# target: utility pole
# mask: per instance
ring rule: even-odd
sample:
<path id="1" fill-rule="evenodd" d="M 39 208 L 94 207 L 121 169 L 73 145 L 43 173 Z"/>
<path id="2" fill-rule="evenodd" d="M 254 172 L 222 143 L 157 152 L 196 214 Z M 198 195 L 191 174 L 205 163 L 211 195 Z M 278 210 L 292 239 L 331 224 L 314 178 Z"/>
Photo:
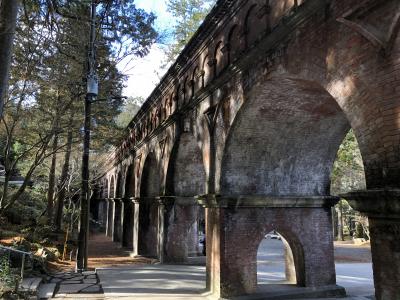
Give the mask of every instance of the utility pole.
<path id="1" fill-rule="evenodd" d="M 90 37 L 90 42 L 88 52 L 88 63 L 87 86 L 87 93 L 85 97 L 85 110 L 84 133 L 83 153 L 82 162 L 82 183 L 80 199 L 81 212 L 80 213 L 80 226 L 78 240 L 77 263 L 76 268 L 77 272 L 81 272 L 87 270 L 88 266 L 88 247 L 89 225 L 89 204 L 90 198 L 89 175 L 89 158 L 90 142 L 91 108 L 92 103 L 98 95 L 98 79 L 96 74 L 95 59 L 95 41 L 96 19 L 96 5 L 95 0 L 91 0 Z"/>

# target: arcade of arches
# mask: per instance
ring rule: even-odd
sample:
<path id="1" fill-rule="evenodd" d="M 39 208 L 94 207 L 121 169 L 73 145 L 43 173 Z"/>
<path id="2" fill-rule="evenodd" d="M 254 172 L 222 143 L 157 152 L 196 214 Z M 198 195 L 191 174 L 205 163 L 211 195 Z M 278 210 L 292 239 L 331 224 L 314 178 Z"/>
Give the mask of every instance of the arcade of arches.
<path id="1" fill-rule="evenodd" d="M 200 254 L 197 235 L 205 228 L 207 261 L 207 288 L 219 298 L 254 293 L 257 285 L 257 249 L 264 236 L 273 229 L 279 231 L 291 246 L 298 285 L 309 287 L 335 286 L 331 208 L 339 199 L 330 195 L 330 177 L 337 150 L 347 132 L 352 128 L 358 140 L 365 167 L 367 189 L 343 195 L 356 209 L 368 215 L 370 221 L 374 279 L 377 299 L 400 299 L 400 35 L 400 3 L 396 0 L 237 0 L 220 0 L 199 30 L 129 125 L 129 133 L 110 161 L 98 183 L 99 220 L 105 225 L 107 235 L 132 250 L 134 254 L 155 257 L 162 262 L 184 263 L 191 256 Z"/>

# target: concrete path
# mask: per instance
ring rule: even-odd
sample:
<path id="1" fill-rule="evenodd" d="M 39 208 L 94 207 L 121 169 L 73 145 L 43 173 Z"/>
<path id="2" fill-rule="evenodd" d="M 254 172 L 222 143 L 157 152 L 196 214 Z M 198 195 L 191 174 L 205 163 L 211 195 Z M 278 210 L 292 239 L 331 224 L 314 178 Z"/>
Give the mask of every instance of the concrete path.
<path id="1" fill-rule="evenodd" d="M 108 238 L 98 238 L 95 242 L 101 242 L 102 247 L 95 247 L 99 253 L 92 258 L 99 259 L 95 262 L 104 266 L 97 269 L 98 282 L 85 282 L 69 273 L 64 273 L 54 277 L 54 282 L 59 281 L 63 283 L 58 285 L 54 297 L 61 299 L 89 299 L 93 300 L 108 299 L 138 300 L 187 299 L 211 299 L 210 295 L 205 292 L 205 267 L 200 265 L 173 265 L 147 264 L 131 259 L 121 248 L 118 257 L 112 255 L 111 242 Z M 261 243 L 258 255 L 258 277 L 259 289 L 264 291 L 265 288 L 280 291 L 284 286 L 280 284 L 285 283 L 283 248 L 282 241 L 267 239 Z M 336 268 L 338 285 L 345 287 L 347 291 L 348 297 L 343 299 L 366 300 L 373 299 L 374 289 L 371 263 L 337 263 Z M 357 256 L 352 249 L 345 249 L 339 254 L 343 257 Z M 81 290 L 80 284 L 92 284 L 88 291 L 86 286 Z M 94 293 L 90 293 L 92 289 L 97 287 L 101 289 Z M 103 256 L 104 249 L 110 252 Z M 95 279 L 88 276 L 85 280 Z M 290 286 L 291 289 L 298 289 L 294 286 Z"/>
<path id="2" fill-rule="evenodd" d="M 152 265 L 132 267 L 104 268 L 96 270 L 97 271 L 103 290 L 106 299 L 112 299 L 124 297 L 127 299 L 189 299 L 204 298 L 202 294 L 205 289 L 205 267 L 201 266 L 192 266 L 162 265 Z"/>
<path id="3" fill-rule="evenodd" d="M 171 265 L 157 265 L 135 266 L 126 266 L 114 268 L 104 268 L 96 269 L 104 292 L 105 299 L 149 299 L 206 299 L 210 297 L 205 291 L 205 266 Z M 374 293 L 373 283 L 372 268 L 371 263 L 336 263 L 337 281 L 338 285 L 345 287 L 348 295 L 347 299 L 370 299 Z M 277 240 L 265 240 L 260 246 L 258 254 L 258 277 L 261 290 L 266 284 L 277 284 L 285 282 L 283 248 L 282 242 Z"/>
<path id="4" fill-rule="evenodd" d="M 345 288 L 349 299 L 372 299 L 374 293 L 374 289 L 372 265 L 371 263 L 336 263 L 336 274 L 337 284 Z M 261 244 L 258 253 L 258 267 L 257 271 L 259 284 L 284 283 L 285 281 L 284 251 L 282 242 L 278 240 L 265 239 Z M 335 249 L 335 257 L 338 254 L 343 257 L 345 256 L 349 259 L 353 259 L 358 256 L 363 257 L 368 256 L 368 249 L 356 249 L 349 246 L 339 246 L 339 251 Z"/>
<path id="5" fill-rule="evenodd" d="M 83 274 L 72 272 L 62 272 L 54 274 L 47 279 L 47 283 L 42 285 L 39 289 L 40 299 L 57 298 L 61 299 L 76 298 L 87 298 L 102 299 L 103 294 L 99 280 L 97 274 L 93 271 L 86 272 L 81 273 Z"/>

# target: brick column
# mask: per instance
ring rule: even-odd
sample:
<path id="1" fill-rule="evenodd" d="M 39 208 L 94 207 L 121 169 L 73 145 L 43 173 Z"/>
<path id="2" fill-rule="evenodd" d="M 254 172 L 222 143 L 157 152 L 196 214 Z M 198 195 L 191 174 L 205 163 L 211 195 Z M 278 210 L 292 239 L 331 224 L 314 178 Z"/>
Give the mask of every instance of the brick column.
<path id="1" fill-rule="evenodd" d="M 376 300 L 395 300 L 400 299 L 400 190 L 391 190 L 370 190 L 353 192 L 342 196 L 347 199 L 353 208 L 367 215 L 369 220 L 371 239 L 371 246 Z"/>
<path id="2" fill-rule="evenodd" d="M 110 213 L 110 200 L 109 202 L 108 198 L 103 199 L 106 201 L 106 205 L 105 210 L 106 208 L 105 216 L 106 232 L 106 236 L 108 236 L 108 216 Z"/>
<path id="3" fill-rule="evenodd" d="M 125 204 L 124 199 L 120 199 L 120 211 L 119 228 L 118 233 L 119 241 L 121 244 L 122 247 L 123 245 L 123 230 L 124 218 L 124 214 Z"/>
<path id="4" fill-rule="evenodd" d="M 110 204 L 109 204 L 110 202 L 108 198 L 105 198 L 106 203 L 105 220 L 105 235 L 108 236 L 109 224 L 109 210 Z"/>
<path id="5" fill-rule="evenodd" d="M 121 240 L 121 216 L 122 200 L 119 198 L 114 198 L 114 214 L 113 221 L 114 219 L 113 236 L 113 241 L 116 242 L 120 242 Z"/>
<path id="6" fill-rule="evenodd" d="M 113 237 L 114 227 L 114 210 L 115 206 L 114 199 L 112 198 L 108 198 L 107 218 L 107 226 L 106 235 L 111 238 Z"/>
<path id="7" fill-rule="evenodd" d="M 133 251 L 132 255 L 134 256 L 138 256 L 139 255 L 138 246 L 138 241 L 139 221 L 139 198 L 136 198 L 136 197 L 132 199 L 133 207 L 133 234 Z"/>
<path id="8" fill-rule="evenodd" d="M 166 207 L 166 201 L 163 197 L 159 197 L 157 198 L 158 202 L 158 237 L 157 254 L 158 258 L 161 263 L 164 263 L 164 250 L 163 252 L 164 244 L 164 231 L 165 229 L 164 222 Z"/>
<path id="9" fill-rule="evenodd" d="M 256 292 L 257 284 L 257 253 L 259 245 L 266 234 L 274 229 L 281 233 L 288 242 L 292 250 L 296 267 L 297 285 L 311 287 L 324 287 L 325 291 L 339 295 L 345 294 L 344 290 L 336 285 L 336 279 L 333 250 L 333 241 L 330 208 L 337 199 L 332 197 L 260 197 L 256 196 L 236 197 L 216 197 L 211 194 L 200 198 L 200 203 L 206 207 L 207 284 L 207 288 L 217 297 L 232 297 Z"/>
<path id="10" fill-rule="evenodd" d="M 160 209 L 160 257 L 162 257 L 162 262 L 169 263 L 182 263 L 188 261 L 189 250 L 193 248 L 192 239 L 189 235 L 191 231 L 192 224 L 195 220 L 196 216 L 195 212 L 198 205 L 196 200 L 192 197 L 159 197 Z"/>
<path id="11" fill-rule="evenodd" d="M 106 199 L 102 198 L 103 199 L 99 199 L 98 204 L 98 223 L 99 221 L 101 231 L 105 230 L 106 229 L 107 217 L 107 203 Z"/>
<path id="12" fill-rule="evenodd" d="M 107 199 L 104 199 L 103 206 L 103 212 L 102 225 L 104 229 L 105 232 L 106 230 L 108 214 L 108 203 Z"/>

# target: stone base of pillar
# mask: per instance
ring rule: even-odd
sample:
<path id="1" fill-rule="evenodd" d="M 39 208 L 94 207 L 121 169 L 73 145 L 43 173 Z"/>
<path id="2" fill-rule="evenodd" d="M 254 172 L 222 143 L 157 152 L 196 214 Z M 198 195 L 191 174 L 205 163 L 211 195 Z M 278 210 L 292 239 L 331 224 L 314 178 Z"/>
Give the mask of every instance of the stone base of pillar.
<path id="1" fill-rule="evenodd" d="M 367 190 L 354 192 L 344 195 L 343 198 L 347 199 L 352 207 L 368 216 L 370 229 L 371 241 L 371 247 L 373 266 L 375 288 L 376 300 L 394 300 L 400 299 L 400 190 Z"/>
<path id="2" fill-rule="evenodd" d="M 334 260 L 332 228 L 330 207 L 338 200 L 332 197 L 283 198 L 273 197 L 217 197 L 209 195 L 200 199 L 200 203 L 207 207 L 206 212 L 207 280 L 207 287 L 215 297 L 232 297 L 255 293 L 257 289 L 257 253 L 259 245 L 267 233 L 276 230 L 283 236 L 290 246 L 295 264 L 297 285 L 301 287 L 319 287 L 332 286 L 337 290 Z M 342 294 L 345 294 L 344 289 L 340 289 Z"/>

